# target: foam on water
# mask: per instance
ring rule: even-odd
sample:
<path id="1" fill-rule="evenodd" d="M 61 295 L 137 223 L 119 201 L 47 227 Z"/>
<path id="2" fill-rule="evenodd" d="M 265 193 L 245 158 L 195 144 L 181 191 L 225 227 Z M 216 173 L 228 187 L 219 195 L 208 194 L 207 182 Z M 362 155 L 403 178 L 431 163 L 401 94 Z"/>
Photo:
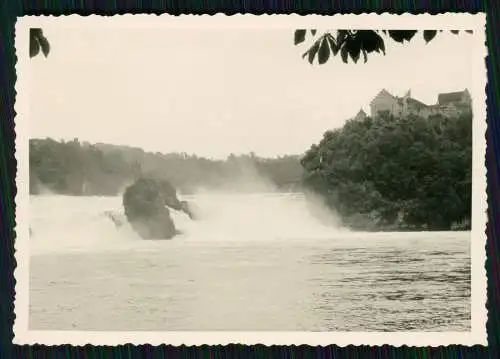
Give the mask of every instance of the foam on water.
<path id="1" fill-rule="evenodd" d="M 30 248 L 32 252 L 52 252 L 91 249 L 102 249 L 111 248 L 119 243 L 133 242 L 135 234 L 128 228 L 118 230 L 110 219 L 103 213 L 108 210 L 120 212 L 120 198 L 104 197 L 44 196 L 30 196 L 30 227 L 31 231 L 30 242 Z"/>
<path id="2" fill-rule="evenodd" d="M 342 242 L 351 247 L 355 242 L 362 246 L 369 246 L 374 239 L 383 239 L 388 245 L 401 240 L 401 233 L 373 233 L 351 232 L 336 225 L 334 220 L 326 225 L 322 219 L 326 218 L 335 219 L 335 216 L 317 203 L 312 203 L 300 194 L 255 194 L 215 193 L 211 192 L 184 198 L 192 203 L 199 218 L 196 222 L 191 220 L 183 213 L 172 211 L 172 216 L 177 227 L 183 233 L 170 241 L 142 241 L 126 222 L 121 228 L 117 228 L 113 222 L 104 212 L 111 211 L 124 218 L 121 203 L 121 197 L 78 197 L 46 195 L 42 196 L 32 196 L 30 200 L 30 226 L 32 234 L 29 240 L 31 253 L 45 253 L 74 251 L 139 250 L 155 250 L 164 246 L 188 245 L 205 242 L 209 242 L 213 245 L 232 245 L 267 242 L 279 244 L 283 241 L 292 241 L 298 244 L 318 243 L 336 240 L 338 246 L 342 246 Z M 451 245 L 456 241 L 457 236 L 467 238 L 471 233 L 443 232 L 423 235 L 417 232 L 403 234 L 406 240 L 415 240 L 417 245 L 423 240 L 433 242 L 438 235 L 440 244 L 449 237 Z M 324 215 L 318 217 L 318 212 Z"/>
<path id="3" fill-rule="evenodd" d="M 336 227 L 325 225 L 311 213 L 311 205 L 301 194 L 247 194 L 215 193 L 211 192 L 185 198 L 191 202 L 200 218 L 194 222 L 182 213 L 172 211 L 172 216 L 179 230 L 184 233 L 175 239 L 187 242 L 211 241 L 216 242 L 297 240 L 326 239 L 345 231 Z M 144 247 L 150 248 L 159 245 L 160 241 L 141 241 L 128 224 L 118 229 L 104 212 L 109 211 L 122 215 L 121 197 L 81 197 L 59 196 L 32 196 L 30 206 L 30 226 L 32 233 L 30 240 L 32 251 L 36 252 L 78 250 L 96 250 L 137 248 Z"/>
<path id="4" fill-rule="evenodd" d="M 326 226 L 312 215 L 310 205 L 301 194 L 244 194 L 208 193 L 199 195 L 194 198 L 195 211 L 200 215 L 200 220 L 195 222 L 190 221 L 187 217 L 176 213 L 175 220 L 179 227 L 185 234 L 186 240 L 201 241 L 258 241 L 302 239 L 313 238 L 326 238 L 339 231 L 338 228 Z"/>

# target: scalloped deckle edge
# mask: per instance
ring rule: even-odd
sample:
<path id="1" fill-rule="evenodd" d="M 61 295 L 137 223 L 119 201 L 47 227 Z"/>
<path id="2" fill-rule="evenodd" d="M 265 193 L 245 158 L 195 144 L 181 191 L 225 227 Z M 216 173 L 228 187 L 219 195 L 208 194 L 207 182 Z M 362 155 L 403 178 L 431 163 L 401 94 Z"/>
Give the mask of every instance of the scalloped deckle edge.
<path id="1" fill-rule="evenodd" d="M 15 42 L 17 59 L 16 68 L 17 74 L 15 112 L 16 147 L 15 151 L 18 168 L 16 176 L 17 191 L 16 202 L 16 226 L 15 257 L 17 264 L 14 273 L 16 280 L 14 338 L 14 344 L 41 344 L 52 345 L 69 344 L 79 346 L 89 344 L 97 345 L 146 344 L 158 345 L 163 344 L 181 345 L 226 344 L 233 343 L 275 345 L 368 345 L 419 346 L 476 345 L 487 345 L 486 324 L 487 319 L 486 300 L 486 280 L 485 259 L 487 208 L 485 155 L 486 147 L 486 95 L 485 88 L 487 80 L 485 61 L 487 54 L 485 31 L 486 16 L 482 13 L 473 15 L 449 13 L 436 15 L 424 14 L 415 15 L 406 13 L 399 15 L 369 13 L 360 15 L 340 14 L 330 16 L 308 15 L 223 15 L 150 15 L 82 16 L 78 15 L 60 16 L 29 16 L 18 18 L 15 31 Z M 224 28 L 351 28 L 474 30 L 474 53 L 478 54 L 472 64 L 475 82 L 471 92 L 473 99 L 473 185 L 471 245 L 471 296 L 472 307 L 471 332 L 277 332 L 117 332 L 37 331 L 29 330 L 29 176 L 29 81 L 28 28 L 33 27 L 94 27 L 127 27 Z"/>

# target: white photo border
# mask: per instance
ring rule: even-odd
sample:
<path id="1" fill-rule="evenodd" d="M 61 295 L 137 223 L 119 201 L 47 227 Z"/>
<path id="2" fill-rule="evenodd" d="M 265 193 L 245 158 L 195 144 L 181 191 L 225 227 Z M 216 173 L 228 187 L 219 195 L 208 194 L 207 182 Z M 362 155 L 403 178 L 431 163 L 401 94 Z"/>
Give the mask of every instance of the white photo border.
<path id="1" fill-rule="evenodd" d="M 434 15 L 426 14 L 413 15 L 408 13 L 400 15 L 368 13 L 359 15 L 341 14 L 331 16 L 309 15 L 213 15 L 151 15 L 81 16 L 77 15 L 59 16 L 27 16 L 18 18 L 15 29 L 16 65 L 17 80 L 16 85 L 15 119 L 17 172 L 16 176 L 17 192 L 16 199 L 16 226 L 15 257 L 17 264 L 14 273 L 16 279 L 15 300 L 14 344 L 75 345 L 115 345 L 130 344 L 211 345 L 236 343 L 251 345 L 259 344 L 270 345 L 379 345 L 406 346 L 487 345 L 486 321 L 487 281 L 485 268 L 487 208 L 485 153 L 486 155 L 486 92 L 487 76 L 485 60 L 487 53 L 485 30 L 486 18 L 485 13 L 471 14 L 460 14 L 450 13 Z M 89 27 L 212 28 L 280 28 L 294 30 L 299 28 L 370 29 L 412 29 L 473 30 L 475 56 L 472 63 L 474 76 L 473 86 L 470 90 L 473 101 L 473 155 L 471 257 L 471 332 L 465 332 L 219 332 L 141 332 L 39 331 L 29 330 L 29 134 L 29 89 L 30 81 L 29 32 L 30 27 L 51 28 Z"/>

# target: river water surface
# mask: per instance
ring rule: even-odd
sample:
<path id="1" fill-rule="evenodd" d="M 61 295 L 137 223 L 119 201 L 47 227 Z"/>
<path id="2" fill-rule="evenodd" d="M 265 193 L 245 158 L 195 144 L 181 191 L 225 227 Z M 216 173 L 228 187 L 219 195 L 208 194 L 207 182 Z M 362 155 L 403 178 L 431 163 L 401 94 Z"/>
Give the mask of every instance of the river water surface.
<path id="1" fill-rule="evenodd" d="M 151 331 L 216 331 L 470 331 L 470 232 L 374 233 L 354 233 L 321 224 L 310 213 L 308 203 L 299 195 L 228 194 L 204 194 L 193 198 L 202 219 L 194 222 L 175 212 L 172 216 L 184 234 L 172 241 L 145 241 L 138 239 L 127 225 L 119 229 L 102 213 L 107 210 L 121 211 L 119 198 L 44 196 L 31 197 L 30 211 L 32 235 L 30 239 L 30 330 Z"/>

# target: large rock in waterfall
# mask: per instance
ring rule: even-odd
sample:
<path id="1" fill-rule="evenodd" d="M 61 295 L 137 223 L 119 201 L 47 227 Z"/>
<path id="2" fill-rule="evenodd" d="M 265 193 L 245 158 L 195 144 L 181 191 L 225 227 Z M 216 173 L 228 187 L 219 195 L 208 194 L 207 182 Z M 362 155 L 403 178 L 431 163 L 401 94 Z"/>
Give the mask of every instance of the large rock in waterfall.
<path id="1" fill-rule="evenodd" d="M 144 239 L 170 239 L 180 233 L 175 227 L 175 225 L 171 217 L 169 208 L 184 212 L 193 220 L 193 216 L 187 203 L 178 199 L 176 190 L 168 181 L 149 178 L 140 178 L 125 190 L 123 197 L 123 204 L 126 218 L 136 232 Z"/>

